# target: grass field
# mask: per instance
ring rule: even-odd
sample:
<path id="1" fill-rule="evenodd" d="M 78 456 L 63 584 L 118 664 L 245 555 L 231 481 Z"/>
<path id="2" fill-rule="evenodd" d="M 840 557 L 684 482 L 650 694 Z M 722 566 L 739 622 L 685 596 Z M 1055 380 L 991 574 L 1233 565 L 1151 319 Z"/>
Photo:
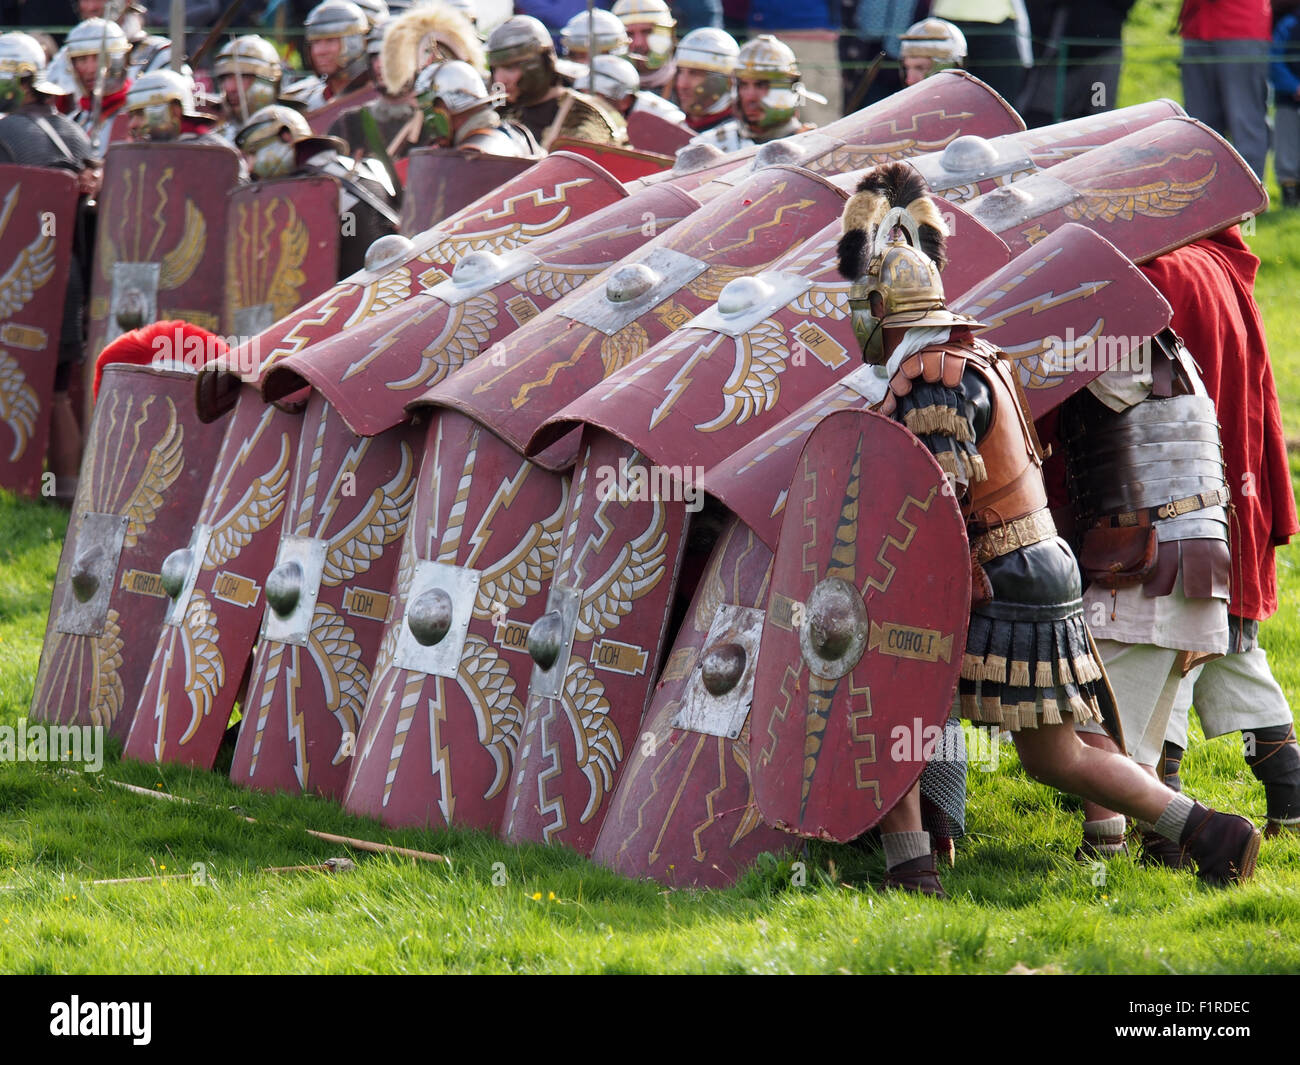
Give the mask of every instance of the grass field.
<path id="1" fill-rule="evenodd" d="M 1258 973 L 1300 971 L 1300 838 L 1265 843 L 1254 882 L 1230 893 L 1205 890 L 1190 875 L 1146 870 L 1123 858 L 1089 869 L 1071 860 L 1081 820 L 1076 803 L 1028 780 L 1008 747 L 995 772 L 971 771 L 969 827 L 957 867 L 944 875 L 950 902 L 880 896 L 864 880 L 879 880 L 881 860 L 846 848 L 812 847 L 806 856 L 807 882 L 799 887 L 790 862 L 766 861 L 729 892 L 666 892 L 653 883 L 628 881 L 561 850 L 506 845 L 474 833 L 389 832 L 322 801 L 244 793 L 219 775 L 109 760 L 102 775 L 67 775 L 48 765 L 0 763 L 0 973 L 93 972 L 973 972 Z M 0 498 L 0 724 L 14 725 L 27 713 L 66 516 L 58 509 Z M 1293 313 L 1300 254 L 1300 215 L 1274 211 L 1260 219 L 1252 243 L 1263 262 L 1258 284 L 1290 437 L 1300 440 L 1300 322 Z M 1178 93 L 1171 3 L 1142 2 L 1135 12 L 1120 103 Z M 1195 744 L 1184 762 L 1186 788 L 1196 797 L 1264 820 L 1263 793 L 1245 768 L 1235 736 Z M 1300 546 L 1279 552 L 1282 607 L 1260 634 L 1293 706 L 1300 695 Z M 357 870 L 349 875 L 272 875 L 258 869 L 320 862 L 343 851 L 304 834 L 304 826 L 439 852 L 450 860 L 439 865 L 356 853 Z M 153 800 L 113 787 L 106 777 L 194 799 L 193 806 Z M 91 880 L 181 873 L 180 879 L 94 886 Z M 261 823 L 249 824 L 227 808 L 235 803 Z"/>

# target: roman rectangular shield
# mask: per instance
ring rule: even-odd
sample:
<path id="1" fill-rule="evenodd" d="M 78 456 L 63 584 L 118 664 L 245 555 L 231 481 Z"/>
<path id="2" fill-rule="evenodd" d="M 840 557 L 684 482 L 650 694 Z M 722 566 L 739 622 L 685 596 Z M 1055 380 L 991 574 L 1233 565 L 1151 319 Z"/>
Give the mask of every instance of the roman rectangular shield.
<path id="1" fill-rule="evenodd" d="M 645 110 L 636 109 L 628 117 L 627 124 L 629 141 L 634 149 L 671 158 L 693 138 L 692 132 L 676 122 L 669 121 L 661 116 Z"/>
<path id="2" fill-rule="evenodd" d="M 603 167 L 619 180 L 625 182 L 671 169 L 674 159 L 669 155 L 606 144 L 600 144 L 569 138 L 559 138 L 554 142 L 553 149 L 568 151 L 592 160 Z"/>
<path id="3" fill-rule="evenodd" d="M 252 338 L 337 282 L 340 233 L 338 184 L 328 177 L 318 176 L 256 182 L 230 191 L 227 209 L 225 292 L 223 327 L 227 335 L 237 338 Z"/>
<path id="4" fill-rule="evenodd" d="M 72 518 L 64 543 L 31 710 L 31 719 L 53 723 L 103 726 L 117 739 L 126 739 L 168 604 L 166 559 L 174 541 L 187 536 L 197 515 L 223 430 L 196 422 L 192 404 L 193 374 L 112 363 L 105 369 L 84 456 Z"/>
<path id="5" fill-rule="evenodd" d="M 419 148 L 409 152 L 407 174 L 401 212 L 401 232 L 412 237 L 430 228 L 536 164 L 537 158 L 500 156 L 448 148 Z"/>
<path id="6" fill-rule="evenodd" d="M 25 497 L 38 495 L 48 439 L 51 397 L 61 337 L 75 231 L 78 194 L 74 175 L 50 168 L 0 165 L 0 287 L 0 457 L 0 486 Z"/>
<path id="7" fill-rule="evenodd" d="M 325 135 L 344 112 L 369 103 L 378 98 L 378 90 L 372 83 L 363 87 L 336 97 L 319 107 L 306 113 L 305 117 L 313 132 L 319 135 Z"/>
<path id="8" fill-rule="evenodd" d="M 798 460 L 781 529 L 755 680 L 750 736 L 750 761 L 755 798 L 766 822 L 796 835 L 847 842 L 873 827 L 915 784 L 926 762 L 913 754 L 948 718 L 960 670 L 970 606 L 970 565 L 965 523 L 937 461 L 911 433 L 888 418 L 865 412 L 833 414 L 814 429 Z"/>

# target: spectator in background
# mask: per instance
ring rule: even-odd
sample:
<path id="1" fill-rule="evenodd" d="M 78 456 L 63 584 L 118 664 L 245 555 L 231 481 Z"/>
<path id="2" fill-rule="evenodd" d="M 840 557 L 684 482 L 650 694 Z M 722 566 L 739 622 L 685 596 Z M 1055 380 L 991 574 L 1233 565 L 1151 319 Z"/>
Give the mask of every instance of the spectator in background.
<path id="1" fill-rule="evenodd" d="M 1300 15 L 1292 11 L 1281 18 L 1274 29 L 1271 53 L 1270 76 L 1274 91 L 1275 107 L 1274 129 L 1275 171 L 1281 190 L 1283 207 L 1300 207 Z"/>
<path id="2" fill-rule="evenodd" d="M 722 0 L 670 0 L 670 9 L 677 22 L 676 31 L 679 38 L 692 30 L 703 27 L 722 28 L 724 7 Z"/>
<path id="3" fill-rule="evenodd" d="M 1179 18 L 1179 28 L 1183 41 L 1181 73 L 1185 107 L 1188 114 L 1210 126 L 1233 143 L 1234 147 L 1262 181 L 1268 146 L 1267 109 L 1268 56 L 1271 38 L 1271 20 L 1268 0 L 1184 0 Z"/>
<path id="4" fill-rule="evenodd" d="M 839 0 L 806 0 L 802 3 L 794 3 L 789 0 L 749 0 L 749 26 L 751 38 L 764 34 L 778 35 L 797 55 L 805 86 L 819 96 L 838 101 L 841 82 L 837 45 L 841 25 Z M 807 103 L 803 109 L 803 118 L 817 125 L 824 125 L 840 116 L 842 112 L 838 105 Z"/>
<path id="5" fill-rule="evenodd" d="M 932 0 L 930 14 L 953 23 L 961 30 L 967 40 L 968 52 L 965 69 L 988 84 L 1013 105 L 1023 88 L 1026 68 L 1032 65 L 1029 18 L 1023 0 Z M 1096 5 L 1089 5 L 1084 9 L 1091 13 Z"/>
<path id="6" fill-rule="evenodd" d="M 573 17 L 587 9 L 586 0 L 515 0 L 514 15 L 528 15 L 541 21 L 554 39 L 558 39 L 560 31 Z M 595 7 L 607 8 L 611 5 L 607 2 L 596 2 Z"/>
<path id="7" fill-rule="evenodd" d="M 841 21 L 846 31 L 840 38 L 839 54 L 845 115 L 885 98 L 904 86 L 898 64 L 901 34 L 913 23 L 918 3 L 912 0 L 840 0 Z"/>
<path id="8" fill-rule="evenodd" d="M 1123 51 L 1122 28 L 1135 0 L 1100 0 L 1085 7 L 1060 0 L 1028 0 L 1028 12 L 1034 31 L 1034 68 L 1029 74 L 1017 108 L 1030 128 L 1098 113 L 1115 107 Z"/>

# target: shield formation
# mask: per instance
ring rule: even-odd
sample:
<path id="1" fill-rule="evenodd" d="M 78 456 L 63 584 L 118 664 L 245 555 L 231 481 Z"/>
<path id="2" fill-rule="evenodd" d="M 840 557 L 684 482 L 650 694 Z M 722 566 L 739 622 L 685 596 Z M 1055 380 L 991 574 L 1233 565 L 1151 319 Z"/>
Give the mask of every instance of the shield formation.
<path id="1" fill-rule="evenodd" d="M 0 165 L 0 460 L 0 486 L 20 494 L 37 495 L 48 436 L 51 395 L 62 327 L 76 219 L 77 193 L 75 176 L 47 168 Z"/>

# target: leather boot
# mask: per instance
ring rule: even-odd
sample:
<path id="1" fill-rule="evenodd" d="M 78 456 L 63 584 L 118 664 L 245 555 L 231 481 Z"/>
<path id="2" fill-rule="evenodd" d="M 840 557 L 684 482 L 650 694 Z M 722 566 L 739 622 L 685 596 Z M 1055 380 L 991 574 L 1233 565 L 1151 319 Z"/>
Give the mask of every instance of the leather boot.
<path id="1" fill-rule="evenodd" d="M 935 857 L 933 853 L 902 863 L 887 871 L 881 890 L 899 889 L 942 898 L 947 897 L 935 868 Z"/>
<path id="2" fill-rule="evenodd" d="M 1144 831 L 1141 836 L 1142 850 L 1140 859 L 1143 865 L 1150 867 L 1164 867 L 1176 870 L 1190 869 L 1194 863 L 1177 843 L 1153 831 Z"/>
<path id="3" fill-rule="evenodd" d="M 1179 841 L 1183 852 L 1190 855 L 1197 863 L 1199 877 L 1206 883 L 1217 886 L 1224 886 L 1248 879 L 1253 875 L 1261 840 L 1260 830 L 1244 817 L 1217 812 L 1199 804 L 1194 805 Z"/>

